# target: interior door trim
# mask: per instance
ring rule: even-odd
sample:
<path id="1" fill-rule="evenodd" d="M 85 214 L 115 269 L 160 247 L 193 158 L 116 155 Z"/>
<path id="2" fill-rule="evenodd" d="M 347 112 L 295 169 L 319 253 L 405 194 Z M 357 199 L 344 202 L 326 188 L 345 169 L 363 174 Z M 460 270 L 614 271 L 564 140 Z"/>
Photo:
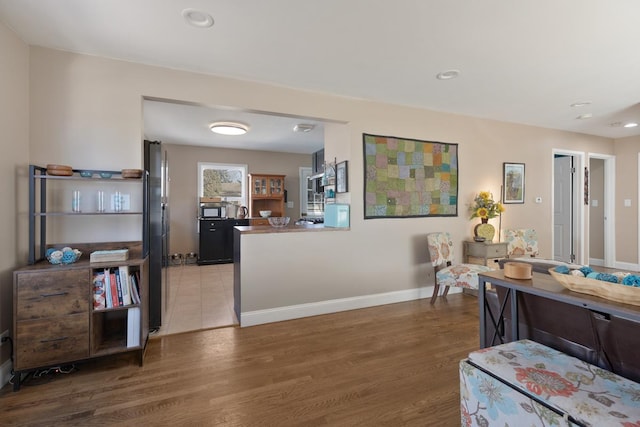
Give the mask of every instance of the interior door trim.
<path id="1" fill-rule="evenodd" d="M 551 202 L 550 211 L 551 222 L 550 226 L 551 230 L 551 236 L 552 254 L 555 253 L 553 246 L 555 241 L 554 230 L 554 200 L 555 183 L 554 160 L 556 155 L 569 156 L 573 157 L 573 163 L 575 170 L 573 185 L 575 190 L 573 196 L 574 218 L 573 231 L 574 235 L 575 263 L 585 264 L 585 249 L 584 238 L 585 232 L 584 228 L 585 220 L 585 208 L 583 200 L 584 167 L 585 163 L 585 153 L 577 151 L 558 149 L 554 148 L 550 159 L 552 176 L 551 183 Z"/>

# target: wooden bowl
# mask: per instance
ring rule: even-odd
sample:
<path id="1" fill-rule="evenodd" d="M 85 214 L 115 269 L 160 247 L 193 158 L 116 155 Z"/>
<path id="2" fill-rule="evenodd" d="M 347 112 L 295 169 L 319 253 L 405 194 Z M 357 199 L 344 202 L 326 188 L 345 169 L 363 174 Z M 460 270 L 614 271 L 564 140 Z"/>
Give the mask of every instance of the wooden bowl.
<path id="1" fill-rule="evenodd" d="M 122 177 L 122 178 L 131 179 L 137 179 L 142 177 L 142 175 L 143 171 L 139 169 L 122 169 L 121 173 Z"/>
<path id="2" fill-rule="evenodd" d="M 549 271 L 551 276 L 566 288 L 572 291 L 591 295 L 603 298 L 609 300 L 633 305 L 640 306 L 640 288 L 621 284 L 565 274 L 557 273 L 552 267 Z"/>
<path id="3" fill-rule="evenodd" d="M 47 165 L 47 173 L 48 175 L 59 176 L 71 176 L 73 175 L 73 171 L 71 166 L 64 165 L 48 164 Z"/>
<path id="4" fill-rule="evenodd" d="M 505 277 L 522 280 L 532 278 L 532 266 L 530 263 L 522 262 L 506 262 L 504 265 L 504 273 Z"/>

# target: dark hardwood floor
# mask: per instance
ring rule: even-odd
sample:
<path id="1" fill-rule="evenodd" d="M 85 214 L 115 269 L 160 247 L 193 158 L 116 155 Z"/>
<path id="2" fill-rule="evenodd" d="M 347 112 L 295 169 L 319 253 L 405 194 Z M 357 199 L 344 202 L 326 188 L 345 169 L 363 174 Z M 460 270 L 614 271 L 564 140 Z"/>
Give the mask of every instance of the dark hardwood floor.
<path id="1" fill-rule="evenodd" d="M 9 384 L 0 391 L 0 425 L 59 426 L 129 425 L 146 426 L 460 426 L 458 362 L 479 346 L 477 299 L 471 296 L 456 293 L 431 305 L 427 299 L 245 328 L 225 328 L 153 338 L 148 342 L 144 367 L 139 367 L 133 354 L 79 364 L 74 373 L 49 375 L 27 381 L 19 392 L 13 392 Z"/>

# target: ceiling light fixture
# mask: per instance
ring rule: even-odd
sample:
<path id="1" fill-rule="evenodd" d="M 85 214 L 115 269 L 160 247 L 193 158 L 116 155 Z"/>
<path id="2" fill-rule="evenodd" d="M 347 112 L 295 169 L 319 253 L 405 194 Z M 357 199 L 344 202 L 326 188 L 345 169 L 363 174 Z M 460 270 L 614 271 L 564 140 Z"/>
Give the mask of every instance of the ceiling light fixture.
<path id="1" fill-rule="evenodd" d="M 315 128 L 315 125 L 311 124 L 306 124 L 302 123 L 294 126 L 293 130 L 295 131 L 293 132 L 309 132 Z"/>
<path id="2" fill-rule="evenodd" d="M 634 122 L 631 122 L 624 124 L 625 129 L 626 128 L 631 128 L 639 126 L 637 125 L 639 124 Z"/>
<path id="3" fill-rule="evenodd" d="M 584 113 L 586 114 L 582 114 L 576 117 L 576 119 L 582 120 L 587 119 L 589 119 L 593 117 L 593 114 L 591 113 Z"/>
<path id="4" fill-rule="evenodd" d="M 581 102 L 576 102 L 571 104 L 570 107 L 583 107 L 589 105 L 591 105 L 592 102 L 590 101 L 579 101 Z"/>
<path id="5" fill-rule="evenodd" d="M 437 79 L 442 80 L 446 80 L 453 79 L 458 77 L 460 73 L 460 71 L 456 69 L 450 69 L 452 70 L 448 70 L 438 73 L 436 76 Z"/>
<path id="6" fill-rule="evenodd" d="M 182 11 L 182 15 L 188 24 L 200 28 L 206 28 L 211 27 L 214 23 L 212 16 L 205 12 L 200 11 L 195 9 L 185 9 Z"/>
<path id="7" fill-rule="evenodd" d="M 249 130 L 249 126 L 241 123 L 235 122 L 215 122 L 209 126 L 211 131 L 218 134 L 225 135 L 230 135 L 234 136 L 246 134 Z"/>

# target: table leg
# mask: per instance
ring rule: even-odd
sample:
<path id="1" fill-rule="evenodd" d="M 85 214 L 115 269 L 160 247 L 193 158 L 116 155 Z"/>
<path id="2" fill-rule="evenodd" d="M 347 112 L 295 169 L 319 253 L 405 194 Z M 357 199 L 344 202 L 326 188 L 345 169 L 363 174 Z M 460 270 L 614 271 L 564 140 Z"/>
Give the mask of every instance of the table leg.
<path id="1" fill-rule="evenodd" d="M 518 306 L 517 299 L 518 293 L 515 289 L 511 289 L 511 296 L 510 300 L 511 304 L 512 328 L 512 341 L 519 341 L 519 329 L 518 325 L 519 321 L 518 317 Z"/>
<path id="2" fill-rule="evenodd" d="M 480 344 L 480 348 L 486 348 L 486 311 L 489 307 L 486 307 L 486 281 L 479 277 L 478 299 L 479 305 L 479 324 Z"/>

